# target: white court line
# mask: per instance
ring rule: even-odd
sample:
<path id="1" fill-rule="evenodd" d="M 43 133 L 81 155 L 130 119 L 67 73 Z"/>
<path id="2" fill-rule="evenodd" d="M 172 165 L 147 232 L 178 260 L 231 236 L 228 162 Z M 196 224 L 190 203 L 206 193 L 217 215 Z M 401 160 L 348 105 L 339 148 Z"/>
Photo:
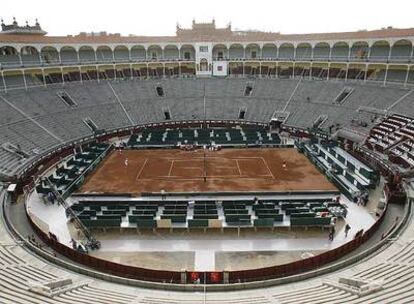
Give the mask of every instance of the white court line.
<path id="1" fill-rule="evenodd" d="M 223 158 L 227 160 L 232 160 L 236 162 L 237 170 L 238 168 L 239 175 L 210 175 L 206 178 L 212 180 L 214 179 L 237 178 L 249 179 L 253 180 L 264 179 L 271 177 L 272 179 L 276 179 L 275 178 L 269 167 L 267 163 L 263 157 L 242 157 L 238 158 Z M 250 160 L 253 159 L 260 159 L 264 164 L 268 172 L 268 175 L 260 175 L 249 177 L 243 177 L 239 163 L 239 160 Z M 182 162 L 184 161 L 187 162 L 191 160 L 187 159 L 182 159 L 160 158 L 162 159 L 166 159 L 170 160 L 171 164 L 169 170 L 168 175 L 164 176 L 159 176 L 148 178 L 144 178 L 140 180 L 165 180 L 172 179 L 179 180 L 196 181 L 204 177 L 202 176 L 188 177 L 188 178 L 181 176 L 171 175 L 173 167 L 175 162 Z M 141 175 L 144 168 L 149 158 L 146 158 L 144 163 L 141 169 L 136 176 L 137 181 L 140 175 Z M 196 170 L 194 169 L 202 170 L 202 168 L 198 167 L 185 167 L 184 169 Z M 233 166 L 230 166 L 226 169 L 233 169 Z M 220 157 L 210 157 L 213 158 L 222 158 Z M 194 158 L 190 159 L 194 161 Z M 200 158 L 201 161 L 204 158 Z"/>
<path id="2" fill-rule="evenodd" d="M 264 159 L 263 157 L 260 157 L 268 170 L 270 174 L 273 178 L 274 180 L 275 178 L 269 167 L 267 163 Z"/>
<path id="3" fill-rule="evenodd" d="M 247 160 L 254 159 L 263 159 L 263 157 L 246 157 L 242 156 L 238 157 L 229 157 L 211 156 L 206 156 L 206 159 L 214 159 L 233 160 L 240 160 L 249 159 Z M 161 157 L 157 157 L 157 159 L 165 159 L 179 161 L 185 161 L 198 160 L 202 160 L 205 158 L 203 157 L 192 157 L 187 159 L 185 158 L 179 158 Z"/>
<path id="4" fill-rule="evenodd" d="M 274 179 L 269 175 L 262 175 L 255 177 L 242 177 L 239 175 L 225 175 L 223 176 L 216 175 L 212 176 L 207 176 L 207 179 L 221 179 L 236 178 L 240 178 L 244 180 L 255 180 Z M 189 180 L 189 181 L 193 180 L 195 181 L 200 179 L 204 177 L 203 176 L 193 177 L 173 176 L 156 176 L 158 177 L 144 178 L 143 178 L 139 180 L 145 181 L 145 180 L 149 181 L 154 180 L 173 180 L 171 181 L 178 180 Z"/>
<path id="5" fill-rule="evenodd" d="M 239 173 L 240 177 L 242 176 L 241 170 L 239 164 L 238 159 L 235 159 L 236 163 Z"/>
<path id="6" fill-rule="evenodd" d="M 148 159 L 147 157 L 144 162 L 144 163 L 139 171 L 136 176 L 135 180 L 137 181 L 147 163 Z"/>
<path id="7" fill-rule="evenodd" d="M 170 167 L 168 174 L 168 176 L 170 176 L 173 168 L 174 163 L 174 159 L 173 161 L 172 159 Z"/>
<path id="8" fill-rule="evenodd" d="M 268 177 L 272 177 L 274 180 L 275 178 L 267 164 L 267 163 L 263 157 L 252 157 L 247 160 L 256 159 L 262 160 L 262 161 L 265 165 L 267 169 L 270 174 L 264 175 L 259 175 L 259 174 L 251 178 Z M 238 158 L 240 159 L 235 159 L 237 163 L 238 168 L 239 166 L 238 160 L 243 160 L 243 158 Z M 240 177 L 242 177 L 242 174 L 240 173 Z M 239 167 L 239 172 L 240 172 L 240 168 Z"/>

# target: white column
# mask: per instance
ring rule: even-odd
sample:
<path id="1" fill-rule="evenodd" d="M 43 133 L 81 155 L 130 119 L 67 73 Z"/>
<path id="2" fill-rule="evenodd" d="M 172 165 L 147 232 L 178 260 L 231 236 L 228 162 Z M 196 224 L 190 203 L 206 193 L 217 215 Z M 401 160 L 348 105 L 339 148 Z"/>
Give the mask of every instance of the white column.
<path id="1" fill-rule="evenodd" d="M 349 63 L 346 65 L 346 69 L 345 82 L 347 82 L 348 78 L 349 67 Z"/>
<path id="2" fill-rule="evenodd" d="M 327 78 L 328 82 L 330 79 L 330 62 L 328 65 Z"/>
<path id="3" fill-rule="evenodd" d="M 78 68 L 79 69 L 80 81 L 82 85 L 83 83 L 82 74 L 80 65 Z"/>
<path id="4" fill-rule="evenodd" d="M 22 70 L 23 77 L 25 90 L 27 90 L 27 82 L 25 76 L 25 70 Z"/>
<path id="5" fill-rule="evenodd" d="M 365 69 L 364 78 L 364 82 L 366 82 L 367 78 L 368 65 L 366 63 Z"/>
<path id="6" fill-rule="evenodd" d="M 45 73 L 44 75 L 44 70 L 42 67 L 42 77 L 44 82 L 44 86 L 47 87 L 46 82 Z"/>
<path id="7" fill-rule="evenodd" d="M 19 51 L 18 55 L 20 63 L 20 66 L 23 66 L 23 62 L 22 59 L 21 54 Z"/>
<path id="8" fill-rule="evenodd" d="M 410 70 L 410 66 L 408 64 L 407 66 L 407 71 L 404 84 L 404 87 L 406 87 L 408 83 L 409 74 Z"/>
<path id="9" fill-rule="evenodd" d="M 7 93 L 7 87 L 4 76 L 4 72 L 2 70 L 1 73 L 2 79 L 4 90 L 4 92 Z"/>
<path id="10" fill-rule="evenodd" d="M 44 64 L 43 63 L 43 60 L 41 54 L 41 52 L 38 52 L 38 54 L 40 65 Z"/>
<path id="11" fill-rule="evenodd" d="M 333 47 L 329 46 L 329 51 L 328 60 L 331 61 L 332 59 L 332 48 Z"/>
<path id="12" fill-rule="evenodd" d="M 372 46 L 368 46 L 368 53 L 367 57 L 368 61 L 370 61 L 371 51 Z"/>
<path id="13" fill-rule="evenodd" d="M 389 66 L 387 63 L 386 67 L 385 78 L 384 76 L 383 86 L 385 86 L 387 81 L 388 73 Z"/>
<path id="14" fill-rule="evenodd" d="M 392 48 L 391 44 L 390 46 L 389 53 L 388 55 L 387 62 L 389 62 L 391 58 Z"/>
<path id="15" fill-rule="evenodd" d="M 275 77 L 276 79 L 279 78 L 278 71 L 278 62 L 279 64 L 278 60 L 276 63 L 275 70 Z"/>
<path id="16" fill-rule="evenodd" d="M 60 68 L 61 72 L 62 81 L 62 85 L 66 84 L 65 83 L 63 72 L 63 68 Z"/>
<path id="17" fill-rule="evenodd" d="M 294 80 L 295 76 L 295 66 L 296 62 L 293 62 L 293 69 L 292 74 L 293 72 L 292 77 Z"/>
<path id="18" fill-rule="evenodd" d="M 309 72 L 309 78 L 311 81 L 312 77 L 313 63 L 313 62 L 310 63 Z"/>

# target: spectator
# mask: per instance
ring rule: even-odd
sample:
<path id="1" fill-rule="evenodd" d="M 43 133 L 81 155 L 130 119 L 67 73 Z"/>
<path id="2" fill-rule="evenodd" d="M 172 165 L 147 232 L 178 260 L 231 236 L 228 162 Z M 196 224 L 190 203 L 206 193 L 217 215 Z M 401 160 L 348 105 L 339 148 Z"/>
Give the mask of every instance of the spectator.
<path id="1" fill-rule="evenodd" d="M 348 224 L 346 224 L 345 229 L 345 236 L 346 238 L 348 234 L 351 229 L 350 225 Z"/>
<path id="2" fill-rule="evenodd" d="M 50 203 L 53 204 L 53 193 L 52 192 L 48 192 L 47 194 L 47 198 Z"/>
<path id="3" fill-rule="evenodd" d="M 335 227 L 333 224 L 330 228 L 329 233 L 329 240 L 332 241 L 333 241 L 335 232 Z"/>
<path id="4" fill-rule="evenodd" d="M 70 242 L 72 243 L 72 247 L 75 251 L 77 247 L 77 242 L 72 238 Z"/>

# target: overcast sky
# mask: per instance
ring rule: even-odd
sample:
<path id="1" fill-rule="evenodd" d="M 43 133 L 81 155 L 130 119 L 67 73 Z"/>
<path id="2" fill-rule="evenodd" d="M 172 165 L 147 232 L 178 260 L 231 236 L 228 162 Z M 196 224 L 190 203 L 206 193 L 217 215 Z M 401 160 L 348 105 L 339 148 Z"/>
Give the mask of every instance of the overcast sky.
<path id="1" fill-rule="evenodd" d="M 116 1 L 98 0 L 71 0 L 67 1 L 51 0 L 43 0 L 39 1 L 29 0 L 9 1 L 3 0 L 0 6 L 0 13 L 6 24 L 11 23 L 13 15 L 23 25 L 27 19 L 31 25 L 37 17 L 45 30 L 51 35 L 59 35 L 76 34 L 80 32 L 103 31 L 114 33 L 144 35 L 174 35 L 177 22 L 183 27 L 190 27 L 193 19 L 199 22 L 207 22 L 215 18 L 217 26 L 222 27 L 231 22 L 233 29 L 247 30 L 252 29 L 285 33 L 305 33 L 368 30 L 391 26 L 401 28 L 407 28 L 414 27 L 414 0 L 334 0 L 249 0 L 211 0 L 207 1 L 191 0 L 120 0 Z"/>

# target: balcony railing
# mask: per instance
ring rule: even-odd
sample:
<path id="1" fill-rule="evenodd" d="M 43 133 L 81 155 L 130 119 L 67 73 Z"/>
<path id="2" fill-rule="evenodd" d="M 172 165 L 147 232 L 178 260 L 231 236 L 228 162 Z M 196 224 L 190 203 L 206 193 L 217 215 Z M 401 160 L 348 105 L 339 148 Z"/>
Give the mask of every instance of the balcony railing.
<path id="1" fill-rule="evenodd" d="M 105 58 L 93 60 L 88 59 L 70 60 L 51 60 L 39 62 L 40 61 L 29 61 L 23 60 L 22 62 L 18 61 L 6 61 L 0 62 L 0 70 L 13 69 L 27 68 L 38 67 L 45 67 L 68 66 L 88 65 L 93 64 L 93 65 L 108 64 L 115 64 L 130 63 L 128 64 L 145 63 L 185 63 L 194 62 L 194 59 L 166 58 L 153 58 L 149 59 L 141 58 L 136 58 L 133 57 L 129 58 Z"/>

